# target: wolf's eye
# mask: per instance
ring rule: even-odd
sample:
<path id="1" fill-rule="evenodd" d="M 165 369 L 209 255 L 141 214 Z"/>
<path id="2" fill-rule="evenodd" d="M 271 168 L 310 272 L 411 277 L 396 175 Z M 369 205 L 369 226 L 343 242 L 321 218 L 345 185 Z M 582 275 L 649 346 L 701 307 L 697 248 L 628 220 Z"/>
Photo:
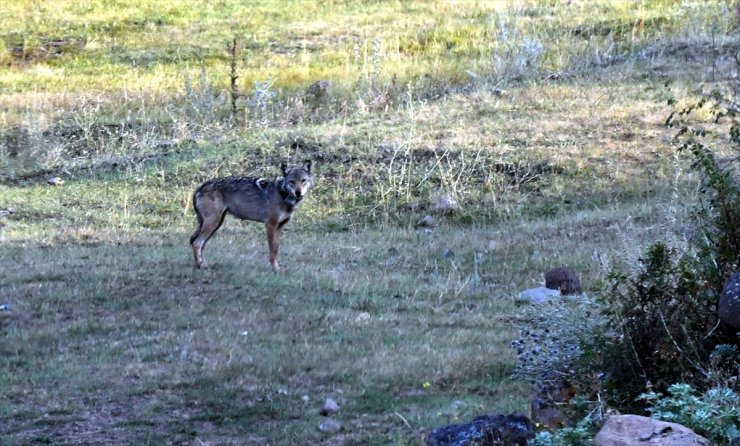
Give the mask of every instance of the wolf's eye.
<path id="1" fill-rule="evenodd" d="M 307 180 L 305 179 L 301 179 L 301 183 L 304 184 L 306 184 Z"/>

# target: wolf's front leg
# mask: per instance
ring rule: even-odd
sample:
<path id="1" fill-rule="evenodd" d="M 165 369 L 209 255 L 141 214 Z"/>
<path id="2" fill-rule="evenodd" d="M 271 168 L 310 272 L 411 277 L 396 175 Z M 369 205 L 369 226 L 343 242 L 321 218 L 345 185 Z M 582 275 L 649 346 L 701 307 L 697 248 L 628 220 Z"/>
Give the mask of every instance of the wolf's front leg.
<path id="1" fill-rule="evenodd" d="M 268 221 L 266 224 L 268 244 L 270 253 L 270 262 L 275 273 L 279 273 L 280 269 L 277 259 L 279 246 L 279 236 L 280 232 L 278 222 Z"/>

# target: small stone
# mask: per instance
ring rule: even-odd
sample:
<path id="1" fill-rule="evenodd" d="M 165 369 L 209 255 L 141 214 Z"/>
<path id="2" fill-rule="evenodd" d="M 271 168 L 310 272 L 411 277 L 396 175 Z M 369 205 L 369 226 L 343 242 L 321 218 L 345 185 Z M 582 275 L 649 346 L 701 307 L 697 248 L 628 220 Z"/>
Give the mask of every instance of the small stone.
<path id="1" fill-rule="evenodd" d="M 64 184 L 64 180 L 58 177 L 52 177 L 46 180 L 49 185 L 60 186 Z"/>
<path id="2" fill-rule="evenodd" d="M 355 322 L 359 324 L 365 324 L 369 322 L 372 318 L 372 316 L 367 312 L 360 312 L 355 318 Z M 332 400 L 328 400 L 326 401 L 330 401 Z"/>
<path id="3" fill-rule="evenodd" d="M 157 148 L 169 148 L 176 147 L 180 142 L 179 140 L 175 139 L 171 139 L 167 140 L 163 140 L 158 142 L 157 144 Z"/>
<path id="4" fill-rule="evenodd" d="M 445 214 L 450 213 L 458 209 L 459 206 L 457 201 L 453 197 L 448 194 L 446 194 L 439 197 L 435 200 L 434 206 L 434 210 L 439 213 Z"/>
<path id="5" fill-rule="evenodd" d="M 426 215 L 417 222 L 417 226 L 425 228 L 433 228 L 437 226 L 437 221 L 434 217 L 430 215 Z"/>
<path id="6" fill-rule="evenodd" d="M 453 250 L 448 248 L 443 251 L 442 256 L 446 259 L 451 259 L 455 257 L 455 254 Z"/>
<path id="7" fill-rule="evenodd" d="M 336 413 L 340 410 L 340 406 L 332 399 L 331 398 L 327 398 L 321 411 L 321 415 L 327 416 L 330 414 Z"/>
<path id="8" fill-rule="evenodd" d="M 331 434 L 335 434 L 341 431 L 342 427 L 341 427 L 340 423 L 333 419 L 327 419 L 319 425 L 319 431 Z"/>

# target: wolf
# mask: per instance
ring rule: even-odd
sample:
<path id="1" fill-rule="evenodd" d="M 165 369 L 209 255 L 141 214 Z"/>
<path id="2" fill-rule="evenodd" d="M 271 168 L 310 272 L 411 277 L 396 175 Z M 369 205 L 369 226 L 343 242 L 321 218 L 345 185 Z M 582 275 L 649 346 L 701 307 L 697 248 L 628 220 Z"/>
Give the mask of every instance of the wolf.
<path id="1" fill-rule="evenodd" d="M 284 225 L 290 221 L 297 208 L 313 186 L 314 182 L 311 172 L 311 161 L 307 161 L 302 167 L 289 170 L 285 162 L 280 166 L 283 176 L 273 180 L 240 176 L 212 179 L 199 186 L 193 194 L 193 207 L 197 217 L 198 226 L 190 239 L 196 265 L 200 270 L 208 267 L 203 256 L 203 250 L 207 242 L 221 226 L 227 213 L 240 219 L 264 223 L 266 227 L 270 263 L 275 274 L 281 270 L 278 261 L 279 238 Z"/>

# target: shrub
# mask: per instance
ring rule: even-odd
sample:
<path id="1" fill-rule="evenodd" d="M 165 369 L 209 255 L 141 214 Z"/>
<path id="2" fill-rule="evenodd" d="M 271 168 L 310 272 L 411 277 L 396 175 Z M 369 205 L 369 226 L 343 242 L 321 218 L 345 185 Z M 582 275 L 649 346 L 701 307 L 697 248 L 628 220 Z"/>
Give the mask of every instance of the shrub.
<path id="1" fill-rule="evenodd" d="M 705 436 L 720 445 L 731 445 L 740 438 L 740 396 L 730 388 L 724 387 L 717 387 L 709 389 L 700 396 L 696 396 L 695 391 L 690 384 L 673 384 L 667 389 L 668 395 L 652 392 L 641 395 L 640 398 L 649 404 L 648 410 L 653 417 L 664 421 L 682 424 Z"/>
<path id="2" fill-rule="evenodd" d="M 607 355 L 610 386 L 620 406 L 628 406 L 649 384 L 663 390 L 676 381 L 699 382 L 704 379 L 702 364 L 707 358 L 712 346 L 708 336 L 716 324 L 717 319 L 711 296 L 705 292 L 701 272 L 689 257 L 662 242 L 657 242 L 648 248 L 636 271 L 624 273 L 612 272 L 610 291 L 606 294 L 610 323 L 615 332 L 619 333 L 618 341 Z"/>
<path id="3" fill-rule="evenodd" d="M 529 442 L 529 446 L 590 446 L 594 445 L 594 423 L 587 418 L 585 418 L 572 427 L 566 427 L 554 432 L 540 432 L 534 439 Z"/>
<path id="4" fill-rule="evenodd" d="M 609 274 L 609 285 L 598 300 L 560 300 L 524 312 L 519 337 L 510 346 L 517 350 L 518 362 L 513 375 L 530 380 L 539 387 L 554 377 L 565 379 L 582 393 L 580 401 L 588 401 L 588 395 L 599 392 L 598 402 L 580 409 L 594 413 L 605 404 L 624 410 L 637 409 L 650 403 L 653 415 L 667 417 L 682 408 L 692 408 L 681 420 L 714 438 L 728 441 L 737 429 L 726 427 L 737 425 L 737 395 L 727 386 L 735 386 L 738 378 L 737 338 L 720 327 L 717 320 L 716 305 L 726 278 L 737 269 L 740 262 L 740 191 L 734 164 L 740 156 L 730 158 L 727 164 L 721 165 L 701 140 L 709 133 L 691 123 L 691 112 L 706 105 L 705 100 L 670 115 L 666 123 L 677 128 L 678 151 L 691 153 L 694 167 L 703 173 L 702 197 L 694 213 L 695 219 L 687 246 L 681 249 L 659 240 L 646 249 L 640 259 L 625 270 L 612 270 Z M 732 115 L 714 105 L 709 107 L 715 125 L 724 119 L 730 119 L 728 140 L 736 151 L 740 146 L 740 125 Z M 559 433 L 542 435 L 536 444 L 563 444 Z M 645 389 L 671 393 L 668 398 L 652 392 L 638 399 Z M 711 429 L 706 424 L 721 416 L 722 423 Z M 700 397 L 693 396 L 693 388 L 706 392 Z M 561 434 L 574 434 L 580 424 Z M 598 423 L 598 417 L 588 416 L 591 423 Z M 683 382 L 686 387 L 674 386 L 675 382 Z"/>
<path id="5" fill-rule="evenodd" d="M 528 306 L 519 314 L 519 337 L 510 343 L 510 347 L 516 351 L 518 362 L 513 372 L 514 376 L 529 381 L 538 389 L 560 388 L 565 382 L 581 395 L 578 405 L 573 405 L 565 410 L 575 417 L 581 417 L 593 410 L 597 402 L 592 404 L 585 395 L 600 391 L 602 374 L 600 372 L 600 348 L 613 342 L 612 337 L 607 331 L 607 320 L 604 316 L 604 307 L 586 295 L 561 299 L 556 299 L 534 306 Z"/>
<path id="6" fill-rule="evenodd" d="M 573 378 L 573 368 L 577 360 L 583 353 L 583 347 L 591 333 L 602 327 L 605 320 L 598 318 L 598 305 L 589 297 L 576 297 L 567 299 L 556 299 L 534 306 L 527 307 L 519 314 L 520 322 L 519 337 L 511 342 L 510 347 L 517 351 L 518 363 L 514 370 L 514 376 L 533 382 L 541 381 L 554 374 L 566 378 Z"/>
<path id="7" fill-rule="evenodd" d="M 703 198 L 697 208 L 696 236 L 694 242 L 699 249 L 700 257 L 700 268 L 713 296 L 719 296 L 726 280 L 740 265 L 740 218 L 740 186 L 737 179 L 736 164 L 740 158 L 740 123 L 733 112 L 728 112 L 717 103 L 704 99 L 671 114 L 666 121 L 667 126 L 679 129 L 676 137 L 679 152 L 690 152 L 694 161 L 692 166 L 702 172 L 704 178 L 702 188 Z M 707 109 L 714 124 L 729 124 L 729 144 L 739 155 L 728 160 L 724 166 L 719 163 L 713 153 L 702 140 L 711 132 L 694 124 L 691 118 L 693 112 L 700 109 Z"/>
<path id="8" fill-rule="evenodd" d="M 740 157 L 731 158 L 722 166 L 704 142 L 708 135 L 721 142 L 723 138 L 696 123 L 693 112 L 699 110 L 708 111 L 713 128 L 730 129 L 727 140 L 735 151 L 740 148 L 740 125 L 732 113 L 728 113 L 717 104 L 703 99 L 671 114 L 666 123 L 677 130 L 676 140 L 679 152 L 691 152 L 694 167 L 703 175 L 700 201 L 697 206 L 689 249 L 681 251 L 660 241 L 648 248 L 636 269 L 625 273 L 612 272 L 610 289 L 606 296 L 612 328 L 621 335 L 617 346 L 610 354 L 610 385 L 620 394 L 619 403 L 627 405 L 645 388 L 653 386 L 660 391 L 666 390 L 674 382 L 685 382 L 701 388 L 711 387 L 717 375 L 712 373 L 710 354 L 715 346 L 724 342 L 738 342 L 733 334 L 718 328 L 716 305 L 725 281 L 740 263 L 740 192 L 734 164 Z"/>

